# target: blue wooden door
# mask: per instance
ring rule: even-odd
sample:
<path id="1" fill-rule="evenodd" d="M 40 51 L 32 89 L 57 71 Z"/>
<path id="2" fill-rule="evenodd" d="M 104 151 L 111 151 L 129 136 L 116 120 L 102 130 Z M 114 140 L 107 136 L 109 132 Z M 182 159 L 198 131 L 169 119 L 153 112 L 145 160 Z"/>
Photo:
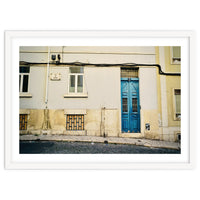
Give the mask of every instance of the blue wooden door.
<path id="1" fill-rule="evenodd" d="M 139 79 L 137 78 L 121 78 L 121 94 L 122 114 L 122 132 L 125 132 L 136 133 L 140 132 L 140 113 L 139 94 Z"/>

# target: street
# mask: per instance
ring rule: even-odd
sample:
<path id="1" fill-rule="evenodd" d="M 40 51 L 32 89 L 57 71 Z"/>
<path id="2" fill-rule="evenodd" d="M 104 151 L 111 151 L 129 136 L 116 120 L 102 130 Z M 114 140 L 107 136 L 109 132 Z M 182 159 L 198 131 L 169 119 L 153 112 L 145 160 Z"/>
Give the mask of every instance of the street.
<path id="1" fill-rule="evenodd" d="M 141 146 L 133 145 L 121 144 L 99 143 L 79 142 L 47 141 L 20 141 L 20 154 L 180 154 L 180 150 L 171 149 L 163 148 L 153 148 Z"/>

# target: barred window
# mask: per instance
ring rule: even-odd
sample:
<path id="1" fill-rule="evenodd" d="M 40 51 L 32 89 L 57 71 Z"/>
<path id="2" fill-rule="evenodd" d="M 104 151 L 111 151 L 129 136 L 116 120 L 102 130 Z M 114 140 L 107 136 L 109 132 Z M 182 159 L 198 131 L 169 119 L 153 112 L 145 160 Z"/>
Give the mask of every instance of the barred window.
<path id="1" fill-rule="evenodd" d="M 122 98 L 122 102 L 123 112 L 128 112 L 127 99 L 128 98 Z"/>
<path id="2" fill-rule="evenodd" d="M 66 130 L 73 130 L 71 131 L 78 130 L 84 130 L 84 115 L 82 114 L 67 114 L 66 117 Z"/>
<path id="3" fill-rule="evenodd" d="M 19 119 L 19 129 L 22 130 L 27 130 L 27 116 L 29 115 L 25 114 L 20 114 Z"/>
<path id="4" fill-rule="evenodd" d="M 132 98 L 132 112 L 137 112 L 138 108 L 137 110 L 137 98 Z"/>

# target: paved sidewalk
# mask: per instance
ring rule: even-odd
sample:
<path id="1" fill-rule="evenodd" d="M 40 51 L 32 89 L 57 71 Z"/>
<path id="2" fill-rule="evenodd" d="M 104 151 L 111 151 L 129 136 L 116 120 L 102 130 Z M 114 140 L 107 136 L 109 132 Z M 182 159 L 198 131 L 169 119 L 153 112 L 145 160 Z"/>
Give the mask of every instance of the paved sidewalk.
<path id="1" fill-rule="evenodd" d="M 31 140 L 40 141 L 38 140 L 45 141 L 61 141 L 80 142 L 94 142 L 107 143 L 122 144 L 137 145 L 149 147 L 154 148 L 163 148 L 176 149 L 180 149 L 180 144 L 176 142 L 172 142 L 156 140 L 145 139 L 127 138 L 111 137 L 107 137 L 87 136 L 78 136 L 60 135 L 20 135 L 20 140 L 28 141 Z"/>

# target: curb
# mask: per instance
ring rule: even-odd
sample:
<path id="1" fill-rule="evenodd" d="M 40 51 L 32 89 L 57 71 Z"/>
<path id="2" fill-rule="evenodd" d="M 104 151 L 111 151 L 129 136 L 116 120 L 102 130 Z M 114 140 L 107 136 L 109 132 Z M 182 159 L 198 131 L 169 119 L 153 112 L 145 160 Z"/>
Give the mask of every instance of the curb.
<path id="1" fill-rule="evenodd" d="M 50 135 L 46 136 L 42 135 L 34 136 L 36 135 L 21 135 L 20 137 L 20 141 L 48 141 L 67 142 L 79 142 L 98 143 L 99 143 L 118 144 L 142 146 L 152 148 L 161 148 L 174 149 L 178 150 L 180 149 L 180 145 L 178 143 L 172 142 L 170 143 L 174 145 L 171 145 L 163 144 L 161 143 L 165 143 L 165 141 L 159 141 L 143 139 L 124 138 L 127 141 L 120 141 L 118 140 L 123 140 L 123 138 L 117 138 L 118 139 L 108 138 L 96 137 L 96 136 L 93 138 L 81 138 L 79 135 L 77 140 L 76 136 L 74 136 L 75 138 L 72 138 L 73 136 L 69 136 L 70 138 L 62 138 L 62 136 L 54 136 Z M 56 138 L 56 137 L 60 137 L 61 138 Z"/>

